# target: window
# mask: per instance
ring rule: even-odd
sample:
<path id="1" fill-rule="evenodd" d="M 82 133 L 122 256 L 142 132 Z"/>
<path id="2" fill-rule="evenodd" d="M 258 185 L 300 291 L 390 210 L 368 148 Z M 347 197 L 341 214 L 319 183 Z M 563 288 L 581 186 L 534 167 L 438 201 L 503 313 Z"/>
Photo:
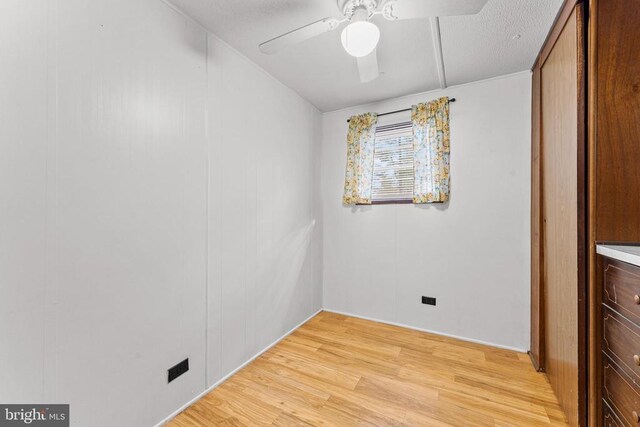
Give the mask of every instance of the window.
<path id="1" fill-rule="evenodd" d="M 414 181 L 413 142 L 412 121 L 379 126 L 376 129 L 374 151 L 374 158 L 372 192 L 372 202 L 382 203 L 399 202 L 412 202 Z"/>

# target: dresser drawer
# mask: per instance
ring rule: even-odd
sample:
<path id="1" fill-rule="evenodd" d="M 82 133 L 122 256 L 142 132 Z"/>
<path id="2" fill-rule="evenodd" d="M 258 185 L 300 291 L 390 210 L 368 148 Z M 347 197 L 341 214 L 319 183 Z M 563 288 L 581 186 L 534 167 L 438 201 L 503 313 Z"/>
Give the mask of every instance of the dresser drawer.
<path id="1" fill-rule="evenodd" d="M 604 279 L 603 302 L 627 317 L 635 323 L 640 324 L 640 268 L 624 263 L 609 259 L 605 259 L 604 270 Z"/>
<path id="2" fill-rule="evenodd" d="M 603 357 L 603 396 L 606 402 L 618 415 L 622 421 L 631 426 L 640 425 L 640 394 L 638 394 L 638 385 L 625 373 L 621 370 L 605 355 Z"/>
<path id="3" fill-rule="evenodd" d="M 603 427 L 624 427 L 624 424 L 618 419 L 617 415 L 613 412 L 605 401 L 603 401 Z"/>
<path id="4" fill-rule="evenodd" d="M 628 320 L 618 313 L 605 306 L 603 308 L 603 338 L 602 342 L 603 350 L 617 363 L 622 366 L 633 376 L 635 376 L 634 380 L 640 382 L 640 328 Z"/>

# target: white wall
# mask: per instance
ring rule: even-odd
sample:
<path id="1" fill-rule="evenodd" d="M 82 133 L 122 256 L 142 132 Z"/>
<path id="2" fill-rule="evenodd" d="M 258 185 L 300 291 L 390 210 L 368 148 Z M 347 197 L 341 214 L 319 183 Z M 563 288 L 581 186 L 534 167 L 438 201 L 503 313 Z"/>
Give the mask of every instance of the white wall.
<path id="1" fill-rule="evenodd" d="M 158 422 L 321 307 L 321 240 L 315 218 L 314 147 L 319 146 L 321 113 L 160 0 L 37 0 L 3 0 L 0 4 L 0 250 L 0 376 L 0 403 L 70 403 L 72 425 L 151 425 Z M 186 357 L 190 359 L 190 372 L 168 385 L 166 369 Z"/>
<path id="2" fill-rule="evenodd" d="M 437 91 L 414 95 L 324 114 L 322 155 L 323 239 L 323 280 L 325 308 L 518 349 L 529 349 L 530 159 L 530 76 L 528 72 Z M 346 151 L 347 120 L 351 115 L 371 111 L 379 113 L 401 109 L 446 95 L 458 99 L 451 106 L 451 201 L 444 206 L 378 205 L 363 207 L 346 207 L 341 204 Z M 421 305 L 422 295 L 437 297 L 437 306 Z M 410 113 L 380 118 L 387 121 L 408 120 Z"/>
<path id="3" fill-rule="evenodd" d="M 0 127 L 0 362 L 4 366 L 0 371 L 0 401 L 6 402 L 31 400 L 44 401 L 42 385 L 44 370 L 43 364 L 45 315 L 44 311 L 47 243 L 47 217 L 45 207 L 47 203 L 47 138 L 49 126 L 48 101 L 47 36 L 47 12 L 42 3 L 15 0 L 0 2 Z"/>
<path id="4" fill-rule="evenodd" d="M 345 158 L 346 119 L 354 112 L 395 110 L 442 94 L 422 94 L 324 115 L 220 41 L 160 0 L 37 0 L 0 1 L 0 228 L 0 365 L 0 403 L 71 403 L 72 425 L 149 425 L 156 423 L 232 371 L 323 305 L 329 308 L 518 348 L 528 348 L 529 296 L 529 77 L 527 73 L 446 90 L 459 101 L 452 105 L 452 199 L 447 207 L 383 206 L 344 208 L 341 203 Z M 168 386 L 165 369 L 188 356 L 191 370 Z M 439 297 L 436 308 L 420 305 L 421 294 Z"/>
<path id="5" fill-rule="evenodd" d="M 211 145 L 209 157 L 211 174 L 210 179 L 209 279 L 208 382 L 212 384 L 274 341 L 320 308 L 322 303 L 321 273 L 321 235 L 315 216 L 319 183 L 314 165 L 320 149 L 321 115 L 317 110 L 220 41 L 209 37 L 209 116 Z"/>

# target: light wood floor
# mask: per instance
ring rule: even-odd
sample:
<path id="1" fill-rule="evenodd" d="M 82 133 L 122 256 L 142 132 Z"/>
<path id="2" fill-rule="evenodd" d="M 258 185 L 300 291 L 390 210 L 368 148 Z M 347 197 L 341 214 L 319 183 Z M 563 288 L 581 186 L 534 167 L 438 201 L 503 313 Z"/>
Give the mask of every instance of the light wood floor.
<path id="1" fill-rule="evenodd" d="M 295 426 L 321 425 L 340 426 L 364 425 L 381 426 L 529 426 L 567 425 L 545 375 L 533 371 L 528 355 L 326 312 L 322 312 L 174 419 L 169 425 L 175 427 L 215 425 L 262 425 Z"/>

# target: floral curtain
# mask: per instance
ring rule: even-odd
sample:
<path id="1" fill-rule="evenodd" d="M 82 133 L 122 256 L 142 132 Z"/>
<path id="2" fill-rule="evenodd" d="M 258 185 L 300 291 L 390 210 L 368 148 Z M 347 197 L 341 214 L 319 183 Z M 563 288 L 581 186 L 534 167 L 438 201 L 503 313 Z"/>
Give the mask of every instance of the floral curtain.
<path id="1" fill-rule="evenodd" d="M 361 115 L 357 115 L 350 118 L 347 139 L 347 163 L 346 168 L 343 201 L 344 205 L 361 204 L 371 204 L 371 196 L 374 153 L 375 131 L 377 120 L 377 114 L 373 113 L 368 113 Z"/>
<path id="2" fill-rule="evenodd" d="M 412 107 L 414 159 L 414 191 L 413 200 L 414 204 L 435 203 L 441 203 L 449 200 L 450 144 L 449 111 L 449 97 L 444 97 L 431 102 L 418 104 Z"/>

